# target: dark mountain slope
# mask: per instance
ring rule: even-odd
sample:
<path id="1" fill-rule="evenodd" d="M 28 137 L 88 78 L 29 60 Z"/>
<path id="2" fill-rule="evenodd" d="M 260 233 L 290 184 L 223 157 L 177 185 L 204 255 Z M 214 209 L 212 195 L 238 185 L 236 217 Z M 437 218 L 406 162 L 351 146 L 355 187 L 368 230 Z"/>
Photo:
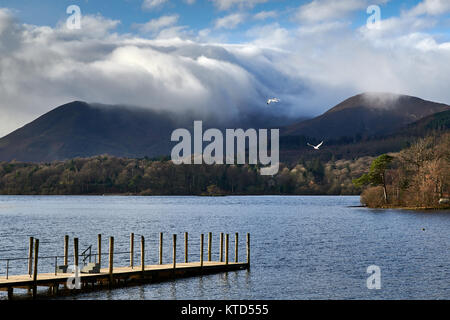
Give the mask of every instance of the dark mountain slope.
<path id="1" fill-rule="evenodd" d="M 307 140 L 316 143 L 321 141 L 301 136 L 289 136 L 281 137 L 280 143 L 282 151 L 280 156 L 284 161 L 293 162 L 297 162 L 299 158 L 306 159 L 318 158 L 324 161 L 332 159 L 353 159 L 365 156 L 376 156 L 385 153 L 392 152 L 396 152 L 408 147 L 418 139 L 428 136 L 434 135 L 438 137 L 444 133 L 450 131 L 450 109 L 427 116 L 417 121 L 402 127 L 393 133 L 376 135 L 363 138 L 346 138 L 326 140 L 323 146 L 320 150 L 314 150 L 306 145 Z"/>
<path id="2" fill-rule="evenodd" d="M 440 112 L 425 117 L 398 130 L 391 136 L 395 137 L 402 136 L 407 136 L 422 137 L 428 134 L 433 131 L 443 131 L 450 130 L 450 110 L 446 111 Z"/>
<path id="3" fill-rule="evenodd" d="M 0 139 L 0 161 L 14 161 L 45 162 L 106 154 L 122 157 L 139 158 L 169 155 L 173 143 L 169 140 L 173 129 L 182 127 L 190 129 L 195 119 L 193 114 L 174 114 L 137 108 L 91 104 L 76 101 L 56 108 L 21 128 Z M 390 134 L 394 134 L 401 128 L 408 130 L 405 126 L 423 118 L 423 123 L 419 122 L 415 127 L 419 135 L 429 126 L 442 125 L 443 118 L 424 118 L 434 113 L 450 110 L 449 106 L 412 97 L 387 94 L 362 94 L 346 100 L 317 118 L 300 122 L 287 127 L 282 127 L 280 145 L 282 154 L 296 156 L 310 151 L 305 142 L 316 143 L 325 138 L 324 151 L 340 157 L 344 152 L 346 157 L 368 154 L 375 154 L 381 150 L 392 149 L 394 145 L 404 145 L 399 136 L 390 137 L 390 144 L 384 142 Z M 252 116 L 242 117 L 224 123 L 216 119 L 203 119 L 204 123 L 203 128 L 262 128 L 279 127 L 275 124 L 285 124 L 288 120 L 283 118 L 275 119 L 264 114 L 257 113 Z M 402 133 L 402 137 L 414 134 L 410 133 Z M 347 145 L 346 150 L 342 149 L 341 145 Z"/>
<path id="4" fill-rule="evenodd" d="M 267 114 L 244 115 L 233 120 L 227 119 L 214 119 L 210 116 L 199 119 L 192 113 L 179 113 L 159 112 L 141 108 L 93 104 L 76 101 L 56 108 L 21 128 L 0 139 L 0 161 L 8 161 L 15 160 L 19 161 L 42 162 L 69 159 L 76 157 L 87 157 L 103 154 L 107 154 L 115 156 L 135 158 L 163 156 L 169 155 L 172 147 L 175 143 L 171 142 L 171 133 L 177 128 L 186 128 L 192 131 L 194 120 L 202 120 L 204 131 L 208 128 L 264 128 L 274 126 L 285 125 L 292 122 L 282 116 L 275 118 Z"/>
<path id="5" fill-rule="evenodd" d="M 45 114 L 27 125 L 0 139 L 0 160 L 5 161 L 16 159 L 22 161 L 48 161 L 91 156 L 101 154 L 107 154 L 126 157 L 139 157 L 160 155 L 168 153 L 168 142 L 175 123 L 168 114 L 153 112 L 147 110 L 108 106 L 92 105 L 82 102 L 73 102 L 57 108 Z"/>
<path id="6" fill-rule="evenodd" d="M 443 111 L 450 110 L 450 106 L 444 104 L 427 101 L 419 98 L 403 95 L 398 95 L 387 93 L 364 93 L 350 98 L 339 104 L 322 115 L 310 120 L 308 120 L 286 127 L 282 130 L 282 134 L 286 136 L 298 136 L 302 135 L 319 139 L 336 139 L 342 137 L 369 136 L 392 133 L 408 124 L 435 113 Z"/>

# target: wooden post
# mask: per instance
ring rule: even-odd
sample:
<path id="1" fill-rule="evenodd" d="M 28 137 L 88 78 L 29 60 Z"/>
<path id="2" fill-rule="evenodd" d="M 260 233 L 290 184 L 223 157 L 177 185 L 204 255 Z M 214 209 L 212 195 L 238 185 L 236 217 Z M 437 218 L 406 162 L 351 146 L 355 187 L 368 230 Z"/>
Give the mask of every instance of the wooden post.
<path id="1" fill-rule="evenodd" d="M 220 262 L 223 262 L 223 241 L 224 235 L 222 232 L 220 235 Z"/>
<path id="2" fill-rule="evenodd" d="M 130 266 L 133 270 L 134 264 L 134 233 L 131 233 L 130 236 Z"/>
<path id="3" fill-rule="evenodd" d="M 101 260 L 102 250 L 102 241 L 101 237 L 102 238 L 101 234 L 98 234 L 98 262 L 100 269 L 101 267 L 101 261 L 102 259 Z"/>
<path id="4" fill-rule="evenodd" d="M 238 260 L 238 233 L 235 233 L 235 261 L 237 264 Z"/>
<path id="5" fill-rule="evenodd" d="M 74 238 L 74 264 L 77 268 L 79 264 L 79 259 L 78 252 L 79 254 L 78 245 L 78 238 Z"/>
<path id="6" fill-rule="evenodd" d="M 30 237 L 29 240 L 29 247 L 28 264 L 28 272 L 30 277 L 32 276 L 33 264 L 33 249 L 34 237 Z"/>
<path id="7" fill-rule="evenodd" d="M 188 263 L 188 232 L 185 232 L 184 238 L 185 246 L 185 263 Z"/>
<path id="8" fill-rule="evenodd" d="M 228 264 L 229 258 L 229 235 L 227 232 L 225 242 L 225 264 Z"/>
<path id="9" fill-rule="evenodd" d="M 249 268 L 250 266 L 250 235 L 251 234 L 247 233 L 247 262 Z"/>
<path id="10" fill-rule="evenodd" d="M 208 261 L 211 262 L 212 260 L 212 232 L 209 232 L 208 235 Z"/>
<path id="11" fill-rule="evenodd" d="M 13 300 L 13 287 L 8 287 L 7 291 L 8 299 L 9 300 Z"/>
<path id="12" fill-rule="evenodd" d="M 145 270 L 145 241 L 144 236 L 141 236 L 141 269 L 143 273 Z"/>
<path id="13" fill-rule="evenodd" d="M 161 231 L 160 235 L 159 244 L 159 264 L 162 265 L 163 261 L 163 234 Z"/>
<path id="14" fill-rule="evenodd" d="M 204 243 L 204 234 L 201 234 L 200 249 L 200 266 L 203 267 L 203 262 L 204 258 L 203 255 L 204 247 L 203 249 Z"/>
<path id="15" fill-rule="evenodd" d="M 52 294 L 56 296 L 57 294 L 58 296 L 59 289 L 59 285 L 58 283 L 54 283 L 52 287 Z"/>
<path id="16" fill-rule="evenodd" d="M 175 234 L 173 234 L 173 267 L 175 270 L 176 266 L 176 245 L 177 235 Z"/>
<path id="17" fill-rule="evenodd" d="M 69 243 L 69 236 L 67 235 L 65 235 L 64 240 L 64 265 L 67 266 L 68 266 L 68 259 Z"/>
<path id="18" fill-rule="evenodd" d="M 35 239 L 34 248 L 34 261 L 33 280 L 33 299 L 35 299 L 37 294 L 37 283 L 38 265 L 38 261 L 39 243 L 39 239 Z"/>
<path id="19" fill-rule="evenodd" d="M 109 269 L 110 287 L 113 283 L 113 265 L 114 261 L 113 257 L 114 253 L 114 237 L 110 237 L 109 246 Z"/>

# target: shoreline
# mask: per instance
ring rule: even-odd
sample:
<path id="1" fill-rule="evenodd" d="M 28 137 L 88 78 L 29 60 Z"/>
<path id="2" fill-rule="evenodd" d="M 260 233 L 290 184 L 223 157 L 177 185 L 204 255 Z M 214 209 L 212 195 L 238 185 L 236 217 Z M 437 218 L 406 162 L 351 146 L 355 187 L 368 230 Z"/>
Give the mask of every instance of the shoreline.
<path id="1" fill-rule="evenodd" d="M 419 211 L 446 211 L 450 210 L 450 206 L 436 207 L 411 207 L 391 206 L 375 207 L 363 206 L 369 209 L 380 209 L 384 210 L 391 209 L 400 210 Z"/>
<path id="2" fill-rule="evenodd" d="M 181 197 L 215 197 L 238 196 L 318 196 L 316 197 L 325 196 L 337 196 L 335 197 L 344 196 L 361 196 L 357 194 L 219 194 L 215 195 L 201 194 L 158 194 L 150 195 L 132 194 L 118 193 L 116 194 L 110 193 L 108 194 L 0 194 L 0 196 L 96 196 L 94 197 L 103 196 L 122 196 L 145 197 L 172 197 L 176 196 Z"/>
<path id="3" fill-rule="evenodd" d="M 151 195 L 129 194 L 119 193 L 117 194 L 61 194 L 57 195 L 49 194 L 0 194 L 0 196 L 28 196 L 33 197 L 37 196 L 63 197 L 109 197 L 167 197 L 216 197 L 260 197 L 269 196 L 274 197 L 278 196 L 283 197 L 294 197 L 298 196 L 305 197 L 329 197 L 327 196 L 337 197 L 360 196 L 358 195 L 347 194 L 342 195 L 316 194 L 245 194 L 228 194 L 210 195 L 206 194 L 192 195 L 169 195 L 165 194 L 161 195 Z M 450 211 L 450 206 L 434 207 L 408 207 L 394 206 L 372 207 L 365 205 L 352 205 L 346 207 L 351 208 L 363 208 L 377 210 L 386 210 L 390 209 L 397 210 L 420 211 Z"/>

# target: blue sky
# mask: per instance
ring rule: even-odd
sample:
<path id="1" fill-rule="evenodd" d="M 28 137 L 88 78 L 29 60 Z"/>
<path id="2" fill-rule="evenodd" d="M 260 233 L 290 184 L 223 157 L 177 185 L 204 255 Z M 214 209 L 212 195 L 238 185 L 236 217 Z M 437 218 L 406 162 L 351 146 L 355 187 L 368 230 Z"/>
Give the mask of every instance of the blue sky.
<path id="1" fill-rule="evenodd" d="M 154 110 L 169 110 L 173 112 L 191 112 L 202 117 L 209 116 L 219 118 L 247 117 L 262 114 L 270 118 L 287 117 L 317 116 L 350 96 L 365 92 L 388 92 L 411 95 L 434 101 L 450 104 L 450 0 L 305 0 L 299 1 L 271 0 L 0 0 L 0 136 L 8 133 L 60 105 L 75 100 L 108 104 L 136 105 Z M 83 16 L 80 29 L 69 29 L 65 23 L 68 17 L 66 10 L 69 5 L 78 5 Z M 374 4 L 380 6 L 382 20 L 376 29 L 367 24 L 367 7 Z M 274 97 L 281 99 L 275 108 L 268 108 L 265 101 Z"/>
<path id="2" fill-rule="evenodd" d="M 55 26 L 58 22 L 63 21 L 67 18 L 66 9 L 69 5 L 78 5 L 81 9 L 83 15 L 95 15 L 99 14 L 107 18 L 121 21 L 115 31 L 122 33 L 135 33 L 139 32 L 133 25 L 142 24 L 165 15 L 178 15 L 178 25 L 186 26 L 195 32 L 205 29 L 214 29 L 216 20 L 236 12 L 254 15 L 262 11 L 276 12 L 277 16 L 260 21 L 252 19 L 247 19 L 235 28 L 213 32 L 226 35 L 226 40 L 232 42 L 240 42 L 248 40 L 241 35 L 250 28 L 270 22 L 275 22 L 286 28 L 295 28 L 298 21 L 293 21 L 292 16 L 298 7 L 308 4 L 310 0 L 293 1 L 289 0 L 274 0 L 258 3 L 253 6 L 242 6 L 238 4 L 232 5 L 228 8 L 221 8 L 216 2 L 209 0 L 197 0 L 190 4 L 183 0 L 167 0 L 151 9 L 142 8 L 145 0 L 40 0 L 1 0 L 0 7 L 14 9 L 16 17 L 25 23 L 39 25 Z M 368 3 L 378 3 L 382 9 L 382 19 L 398 16 L 403 10 L 409 10 L 422 1 L 419 0 L 392 0 L 385 3 L 378 1 L 369 1 Z M 355 29 L 365 24 L 368 16 L 363 8 L 349 13 L 346 17 Z M 448 23 L 436 25 L 430 32 L 449 34 L 450 24 Z"/>

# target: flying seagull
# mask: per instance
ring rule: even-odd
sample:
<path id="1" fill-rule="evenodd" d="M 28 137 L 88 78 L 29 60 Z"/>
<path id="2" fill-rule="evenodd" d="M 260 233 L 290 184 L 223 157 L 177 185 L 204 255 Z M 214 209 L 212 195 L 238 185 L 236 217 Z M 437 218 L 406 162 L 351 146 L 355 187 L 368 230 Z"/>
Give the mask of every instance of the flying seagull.
<path id="1" fill-rule="evenodd" d="M 316 150 L 320 150 L 319 149 L 323 143 L 323 141 L 316 146 L 312 145 L 308 143 L 306 144 L 309 146 L 310 146 Z"/>
<path id="2" fill-rule="evenodd" d="M 270 105 L 272 103 L 277 103 L 281 101 L 277 98 L 271 98 L 267 100 L 267 105 Z"/>

